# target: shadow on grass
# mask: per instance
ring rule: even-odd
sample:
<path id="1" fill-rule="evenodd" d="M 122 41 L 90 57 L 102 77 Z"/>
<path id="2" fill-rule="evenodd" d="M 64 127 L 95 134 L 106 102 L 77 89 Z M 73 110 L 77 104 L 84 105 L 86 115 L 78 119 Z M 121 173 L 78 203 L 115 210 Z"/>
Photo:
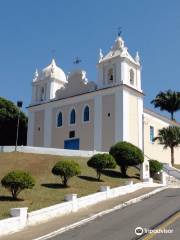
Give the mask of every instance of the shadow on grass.
<path id="1" fill-rule="evenodd" d="M 98 181 L 98 179 L 90 176 L 78 176 L 79 178 L 87 181 L 96 182 L 103 182 L 103 180 Z"/>
<path id="2" fill-rule="evenodd" d="M 16 202 L 17 200 L 17 202 L 21 201 L 25 201 L 24 200 L 20 198 L 16 199 L 14 199 L 10 196 L 0 196 L 0 202 L 3 201 L 1 202 L 6 201 Z"/>
<path id="3" fill-rule="evenodd" d="M 55 189 L 59 189 L 66 188 L 68 187 L 64 187 L 64 185 L 60 183 L 45 183 L 40 185 L 47 188 Z"/>
<path id="4" fill-rule="evenodd" d="M 138 174 L 135 174 L 135 176 L 131 176 L 127 175 L 125 176 L 121 174 L 123 173 L 112 170 L 103 170 L 102 173 L 103 174 L 109 177 L 116 178 L 120 178 L 127 179 L 132 178 L 139 179 L 139 178 Z"/>

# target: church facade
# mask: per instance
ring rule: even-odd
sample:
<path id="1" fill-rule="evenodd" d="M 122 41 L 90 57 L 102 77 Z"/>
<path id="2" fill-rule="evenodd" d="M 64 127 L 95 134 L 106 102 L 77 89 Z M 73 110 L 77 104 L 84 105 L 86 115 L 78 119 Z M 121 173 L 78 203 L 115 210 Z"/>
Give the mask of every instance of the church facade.
<path id="1" fill-rule="evenodd" d="M 172 122 L 171 120 L 143 107 L 143 99 L 144 95 L 141 86 L 141 66 L 138 52 L 134 59 L 129 53 L 127 48 L 124 43 L 123 39 L 119 36 L 115 41 L 114 45 L 105 56 L 100 49 L 98 67 L 98 77 L 97 82 L 88 81 L 85 70 L 74 70 L 66 76 L 62 69 L 57 66 L 54 58 L 50 65 L 45 68 L 41 71 L 36 71 L 32 84 L 32 97 L 31 102 L 28 108 L 29 119 L 28 124 L 28 146 L 36 146 L 58 148 L 89 150 L 103 151 L 104 152 L 108 151 L 113 144 L 119 141 L 129 141 L 143 150 L 147 158 L 156 159 L 165 162 L 170 162 L 170 150 L 164 150 L 162 146 L 152 140 L 157 134 L 159 129 L 173 124 L 180 126 L 180 124 Z M 175 150 L 175 163 L 180 163 L 180 150 Z"/>

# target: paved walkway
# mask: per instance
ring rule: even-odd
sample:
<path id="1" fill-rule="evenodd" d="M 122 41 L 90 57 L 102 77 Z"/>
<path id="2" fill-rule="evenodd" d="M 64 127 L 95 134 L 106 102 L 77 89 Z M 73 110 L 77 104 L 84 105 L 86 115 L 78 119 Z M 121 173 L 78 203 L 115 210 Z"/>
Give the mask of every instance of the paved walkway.
<path id="1" fill-rule="evenodd" d="M 29 227 L 19 232 L 9 235 L 10 236 L 1 237 L 0 240 L 31 240 L 49 233 L 66 226 L 69 225 L 98 213 L 107 209 L 110 209 L 120 204 L 129 200 L 150 192 L 156 189 L 157 188 L 152 188 L 148 187 L 150 188 L 144 188 L 128 194 L 109 200 L 107 200 L 87 208 L 80 210 L 76 213 L 72 213 L 68 215 L 62 216 L 45 223 Z"/>

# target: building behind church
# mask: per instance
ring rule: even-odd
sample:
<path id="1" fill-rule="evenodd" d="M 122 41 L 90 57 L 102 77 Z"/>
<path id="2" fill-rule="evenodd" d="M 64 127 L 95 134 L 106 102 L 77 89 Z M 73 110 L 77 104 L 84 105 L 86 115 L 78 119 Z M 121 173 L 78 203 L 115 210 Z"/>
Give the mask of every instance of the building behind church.
<path id="1" fill-rule="evenodd" d="M 141 86 L 141 67 L 140 60 L 138 52 L 134 58 L 129 54 L 122 38 L 119 35 L 111 49 L 105 56 L 100 49 L 99 57 L 99 61 L 97 65 L 98 71 L 98 78 L 96 83 L 88 80 L 84 70 L 75 70 L 67 75 L 56 64 L 54 58 L 50 65 L 45 68 L 41 71 L 36 71 L 32 84 L 32 97 L 30 105 L 28 108 L 29 113 L 28 132 L 28 146 L 34 146 L 73 149 L 105 151 L 109 151 L 109 148 L 115 143 L 119 141 L 129 141 L 143 150 L 147 158 L 156 159 L 161 161 L 170 163 L 170 150 L 164 150 L 162 146 L 153 140 L 157 134 L 159 129 L 172 125 L 180 126 L 180 124 L 173 122 L 167 118 L 143 107 L 143 99 L 144 95 Z M 175 149 L 175 164 L 180 163 L 180 150 Z"/>

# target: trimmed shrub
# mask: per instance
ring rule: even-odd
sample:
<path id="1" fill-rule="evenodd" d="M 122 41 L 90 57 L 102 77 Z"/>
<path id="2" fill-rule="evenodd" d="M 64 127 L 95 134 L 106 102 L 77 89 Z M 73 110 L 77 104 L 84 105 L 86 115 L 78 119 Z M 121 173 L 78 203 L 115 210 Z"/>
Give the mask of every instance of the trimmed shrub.
<path id="1" fill-rule="evenodd" d="M 10 172 L 6 175 L 5 175 L 1 181 L 2 186 L 3 186 L 8 189 L 11 193 L 14 201 L 15 200 L 16 200 L 19 193 L 24 189 L 31 189 L 34 187 L 35 183 L 35 181 L 33 177 L 28 173 L 23 171 L 17 170 L 15 171 Z"/>
<path id="2" fill-rule="evenodd" d="M 63 160 L 58 162 L 57 162 L 53 168 L 52 167 L 52 172 L 53 174 L 61 177 L 64 187 L 67 187 L 68 185 L 68 181 L 71 177 L 79 175 L 81 172 L 81 170 L 79 164 L 72 160 Z"/>
<path id="3" fill-rule="evenodd" d="M 163 169 L 163 164 L 160 162 L 156 160 L 152 160 L 154 159 L 150 160 L 149 159 L 150 172 L 150 176 L 153 177 L 154 177 L 155 174 L 159 172 Z"/>
<path id="4" fill-rule="evenodd" d="M 100 181 L 100 179 L 102 171 L 103 170 L 109 168 L 107 169 L 112 169 L 116 167 L 116 163 L 113 157 L 109 154 L 105 154 L 107 153 L 103 154 L 96 154 L 90 158 L 88 162 L 87 163 L 88 166 L 94 168 L 96 170 L 97 176 L 98 181 Z"/>
<path id="5" fill-rule="evenodd" d="M 119 142 L 112 146 L 110 149 L 109 153 L 115 158 L 117 165 L 119 165 L 123 176 L 126 176 L 126 173 L 129 166 L 134 166 L 143 163 L 144 159 L 143 153 L 142 152 L 139 148 L 132 144 L 124 141 L 125 142 Z"/>

